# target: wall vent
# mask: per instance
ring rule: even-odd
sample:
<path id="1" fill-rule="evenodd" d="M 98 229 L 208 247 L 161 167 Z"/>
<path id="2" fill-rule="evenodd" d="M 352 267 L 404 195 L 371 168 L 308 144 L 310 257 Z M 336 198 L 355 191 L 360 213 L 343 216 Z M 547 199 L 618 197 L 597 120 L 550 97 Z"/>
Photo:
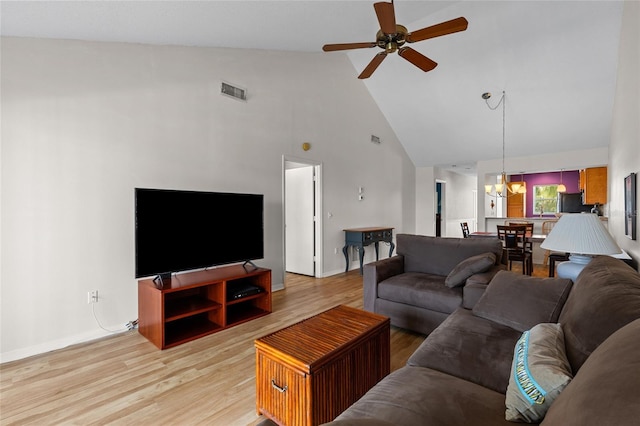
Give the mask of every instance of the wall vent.
<path id="1" fill-rule="evenodd" d="M 246 89 L 234 86 L 225 82 L 221 82 L 221 94 L 237 99 L 244 101 L 248 100 L 247 99 L 247 91 Z"/>
<path id="2" fill-rule="evenodd" d="M 371 142 L 376 144 L 380 144 L 381 142 L 379 137 L 374 135 L 371 135 Z"/>

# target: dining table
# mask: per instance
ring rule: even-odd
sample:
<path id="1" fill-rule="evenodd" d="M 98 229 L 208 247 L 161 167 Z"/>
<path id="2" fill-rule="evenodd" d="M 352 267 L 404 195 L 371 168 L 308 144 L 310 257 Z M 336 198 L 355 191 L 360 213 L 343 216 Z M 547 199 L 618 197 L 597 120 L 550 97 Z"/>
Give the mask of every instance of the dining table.
<path id="1" fill-rule="evenodd" d="M 482 231 L 477 231 L 469 234 L 469 238 L 498 238 L 498 232 Z M 532 242 L 536 242 L 540 243 L 544 241 L 547 235 L 545 234 L 537 234 L 527 233 L 526 236 L 527 240 Z"/>

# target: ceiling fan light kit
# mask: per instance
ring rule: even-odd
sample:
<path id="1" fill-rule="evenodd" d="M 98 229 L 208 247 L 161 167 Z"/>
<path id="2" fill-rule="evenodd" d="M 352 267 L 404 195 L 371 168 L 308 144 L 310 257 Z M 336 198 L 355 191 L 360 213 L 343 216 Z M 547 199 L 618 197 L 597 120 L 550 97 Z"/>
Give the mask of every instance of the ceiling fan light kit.
<path id="1" fill-rule="evenodd" d="M 412 43 L 453 33 L 466 30 L 469 22 L 463 17 L 458 18 L 418 30 L 410 33 L 405 26 L 396 23 L 394 7 L 393 2 L 378 2 L 373 4 L 381 29 L 376 33 L 376 42 L 329 44 L 324 45 L 322 50 L 326 52 L 353 49 L 378 47 L 384 50 L 375 56 L 357 78 L 365 79 L 371 76 L 388 54 L 398 52 L 398 55 L 420 69 L 425 72 L 432 70 L 437 66 L 436 62 L 428 58 L 419 52 L 407 46 L 402 46 L 406 43 Z"/>

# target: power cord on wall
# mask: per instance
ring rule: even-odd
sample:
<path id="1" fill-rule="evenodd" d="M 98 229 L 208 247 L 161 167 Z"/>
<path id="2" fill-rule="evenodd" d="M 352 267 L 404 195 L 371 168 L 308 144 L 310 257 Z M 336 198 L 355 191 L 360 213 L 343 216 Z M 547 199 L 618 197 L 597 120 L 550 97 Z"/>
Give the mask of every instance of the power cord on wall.
<path id="1" fill-rule="evenodd" d="M 108 329 L 102 325 L 97 317 L 95 310 L 95 303 L 92 303 L 92 312 L 95 320 L 98 326 L 105 331 L 109 332 L 110 333 L 119 333 L 125 331 L 129 331 L 134 329 L 137 328 L 138 324 L 138 319 L 131 321 L 130 321 L 125 324 L 123 329 L 111 330 L 113 329 Z"/>

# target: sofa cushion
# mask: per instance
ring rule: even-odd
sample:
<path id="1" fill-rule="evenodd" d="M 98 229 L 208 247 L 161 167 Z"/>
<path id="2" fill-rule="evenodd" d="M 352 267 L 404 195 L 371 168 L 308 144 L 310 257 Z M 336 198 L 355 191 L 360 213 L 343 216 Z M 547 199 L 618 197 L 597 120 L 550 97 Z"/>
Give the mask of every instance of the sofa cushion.
<path id="1" fill-rule="evenodd" d="M 397 248 L 397 254 L 404 256 L 404 272 L 422 272 L 446 277 L 453 268 L 461 261 L 475 255 L 487 252 L 493 252 L 496 256 L 496 263 L 499 263 L 502 255 L 502 243 L 497 239 L 449 238 L 434 237 L 421 235 L 400 234 L 396 235 Z"/>
<path id="2" fill-rule="evenodd" d="M 549 410 L 542 424 L 548 426 L 581 425 L 628 425 L 637 424 L 640 417 L 640 404 L 638 398 L 638 390 L 640 386 L 640 319 L 632 322 L 615 332 L 596 349 L 583 364 L 579 372 L 559 396 Z"/>
<path id="3" fill-rule="evenodd" d="M 516 344 L 506 396 L 506 419 L 510 421 L 527 422 L 538 422 L 542 420 L 552 403 L 571 380 L 570 366 L 566 357 L 562 329 L 559 324 L 544 323 L 534 326 L 530 331 L 525 331 Z"/>
<path id="4" fill-rule="evenodd" d="M 362 397 L 336 418 L 338 421 L 369 418 L 385 421 L 397 425 L 464 425 L 485 426 L 509 425 L 504 416 L 504 395 L 467 381 L 427 368 L 406 366 L 393 372 L 378 383 Z"/>
<path id="5" fill-rule="evenodd" d="M 468 309 L 472 309 L 482 296 L 487 288 L 487 285 L 472 283 L 467 282 L 467 283 L 463 288 L 463 303 L 462 307 Z"/>
<path id="6" fill-rule="evenodd" d="M 595 348 L 617 330 L 632 321 L 640 317 L 640 274 L 620 260 L 607 256 L 600 256 L 593 259 L 580 274 L 577 279 L 559 318 L 564 330 L 567 354 L 574 376 L 580 367 Z"/>
<path id="7" fill-rule="evenodd" d="M 444 285 L 445 276 L 443 276 L 421 273 L 409 272 L 394 276 L 383 281 L 378 284 L 378 297 L 387 300 L 428 309 L 444 313 L 450 313 L 460 306 L 462 301 L 462 288 L 450 288 Z"/>
<path id="8" fill-rule="evenodd" d="M 495 253 L 487 252 L 473 256 L 472 256 L 459 262 L 447 276 L 445 280 L 445 285 L 451 288 L 460 286 L 465 284 L 467 278 L 477 273 L 484 272 L 490 269 L 495 264 L 496 258 Z"/>
<path id="9" fill-rule="evenodd" d="M 504 394 L 507 388 L 514 347 L 516 342 L 522 333 L 504 325 L 475 316 L 469 310 L 461 308 L 453 313 L 437 328 L 431 333 L 407 361 L 407 365 L 432 368 L 475 383 Z"/>
<path id="10" fill-rule="evenodd" d="M 528 330 L 537 324 L 547 322 L 557 322 L 558 318 L 572 286 L 572 280 L 560 278 L 540 278 L 523 275 L 508 271 L 499 271 L 487 287 L 483 295 L 473 308 L 474 315 L 506 325 L 522 332 Z"/>
<path id="11" fill-rule="evenodd" d="M 495 274 L 501 270 L 506 270 L 506 267 L 503 265 L 495 265 L 488 270 L 484 272 L 477 273 L 469 277 L 466 281 L 466 285 L 473 284 L 488 285 L 495 275 Z"/>

